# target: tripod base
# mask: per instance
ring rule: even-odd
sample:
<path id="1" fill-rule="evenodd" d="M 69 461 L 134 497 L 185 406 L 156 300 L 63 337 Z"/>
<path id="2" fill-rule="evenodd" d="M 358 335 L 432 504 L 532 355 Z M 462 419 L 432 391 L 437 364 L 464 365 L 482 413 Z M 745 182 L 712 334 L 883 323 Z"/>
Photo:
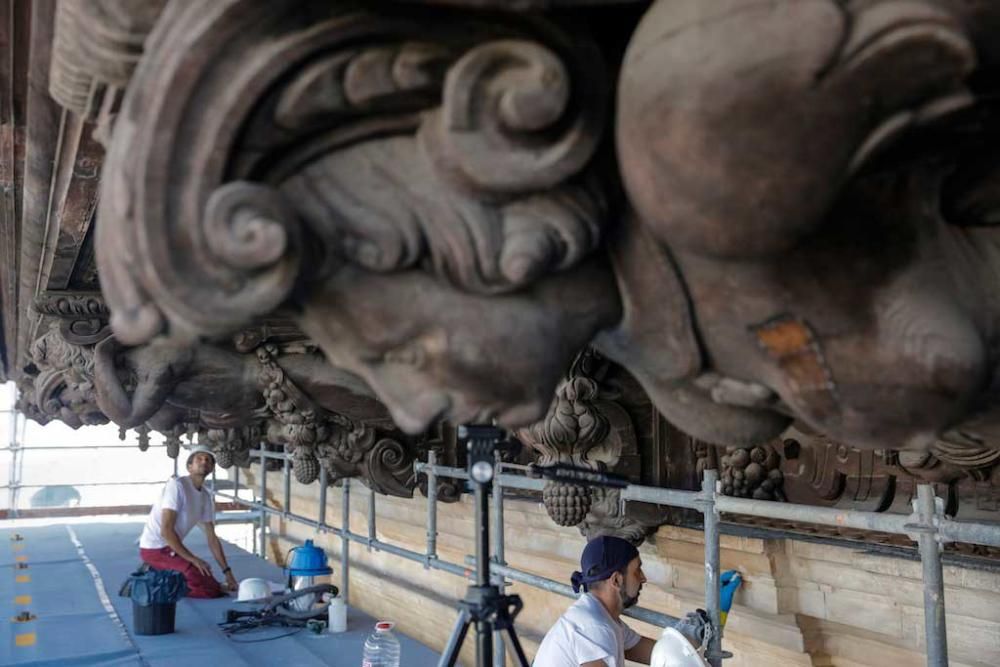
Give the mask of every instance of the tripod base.
<path id="1" fill-rule="evenodd" d="M 459 604 L 459 616 L 446 648 L 439 663 L 439 667 L 453 667 L 457 662 L 461 647 L 471 625 L 475 624 L 477 644 L 476 667 L 489 667 L 493 660 L 493 630 L 505 632 L 521 666 L 529 667 L 528 661 L 514 629 L 514 619 L 523 607 L 523 603 L 518 595 L 502 595 L 496 585 L 468 586 L 466 597 Z"/>

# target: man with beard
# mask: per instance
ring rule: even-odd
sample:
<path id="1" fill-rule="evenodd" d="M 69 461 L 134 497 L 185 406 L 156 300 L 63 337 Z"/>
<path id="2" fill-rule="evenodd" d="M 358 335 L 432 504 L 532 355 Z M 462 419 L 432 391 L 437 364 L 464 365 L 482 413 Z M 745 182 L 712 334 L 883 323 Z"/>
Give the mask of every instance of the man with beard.
<path id="1" fill-rule="evenodd" d="M 140 554 L 143 561 L 156 569 L 178 571 L 184 575 L 188 586 L 188 598 L 212 598 L 224 596 L 226 591 L 212 575 L 209 564 L 191 552 L 182 541 L 196 524 L 200 524 L 205 533 L 209 548 L 222 570 L 228 589 L 235 590 L 238 584 L 226 560 L 221 543 L 214 531 L 215 510 L 213 498 L 204 487 L 204 481 L 213 471 L 215 464 L 214 453 L 204 445 L 193 446 L 186 465 L 189 475 L 168 480 L 158 501 L 153 505 L 140 538 Z"/>
<path id="2" fill-rule="evenodd" d="M 581 570 L 572 574 L 573 591 L 579 592 L 582 587 L 585 592 L 560 618 L 543 639 L 534 662 L 535 667 L 625 667 L 625 659 L 648 665 L 655 641 L 640 635 L 623 623 L 620 618 L 623 611 L 637 603 L 642 585 L 646 582 L 639 553 L 635 546 L 623 539 L 611 536 L 602 536 L 589 541 L 581 557 Z"/>

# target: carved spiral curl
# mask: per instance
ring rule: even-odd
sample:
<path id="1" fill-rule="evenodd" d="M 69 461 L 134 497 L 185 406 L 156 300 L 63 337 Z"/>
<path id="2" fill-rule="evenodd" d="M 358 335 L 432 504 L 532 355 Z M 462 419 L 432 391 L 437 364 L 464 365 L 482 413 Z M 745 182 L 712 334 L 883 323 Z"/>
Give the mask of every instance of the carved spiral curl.
<path id="1" fill-rule="evenodd" d="M 449 69 L 444 88 L 444 103 L 436 122 L 424 128 L 423 137 L 429 150 L 441 160 L 445 170 L 478 189 L 507 194 L 523 193 L 553 187 L 580 171 L 592 156 L 598 142 L 604 113 L 603 73 L 592 71 L 575 82 L 561 59 L 552 51 L 536 42 L 517 39 L 494 40 L 471 49 Z M 586 96 L 587 101 L 574 116 L 573 99 Z M 586 68 L 600 68 L 600 61 L 595 57 Z M 573 84 L 582 88 L 574 95 Z"/>
<path id="2" fill-rule="evenodd" d="M 236 269 L 256 270 L 270 268 L 291 248 L 298 234 L 298 227 L 293 213 L 278 191 L 263 185 L 246 182 L 232 182 L 221 186 L 213 192 L 207 203 L 203 225 L 208 245 L 213 254 Z"/>
<path id="3" fill-rule="evenodd" d="M 372 448 L 366 459 L 366 471 L 369 482 L 375 490 L 388 494 L 405 497 L 410 497 L 416 482 L 412 469 L 413 458 L 401 442 L 391 438 L 381 438 Z"/>

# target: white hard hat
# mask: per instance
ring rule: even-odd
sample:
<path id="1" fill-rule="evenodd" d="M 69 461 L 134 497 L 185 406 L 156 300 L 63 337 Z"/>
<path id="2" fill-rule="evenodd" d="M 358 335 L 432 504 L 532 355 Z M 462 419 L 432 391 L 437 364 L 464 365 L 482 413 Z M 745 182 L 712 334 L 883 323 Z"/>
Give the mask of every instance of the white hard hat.
<path id="1" fill-rule="evenodd" d="M 267 602 L 271 597 L 271 586 L 267 580 L 260 578 L 248 578 L 243 580 L 239 583 L 237 602 Z"/>
<path id="2" fill-rule="evenodd" d="M 666 627 L 653 649 L 650 662 L 650 667 L 709 667 L 694 647 L 679 631 L 671 627 Z"/>
<path id="3" fill-rule="evenodd" d="M 187 461 L 190 462 L 193 456 L 198 453 L 205 453 L 211 456 L 214 464 L 216 459 L 215 455 L 212 449 L 207 446 L 200 444 L 195 444 L 190 447 L 188 453 Z"/>

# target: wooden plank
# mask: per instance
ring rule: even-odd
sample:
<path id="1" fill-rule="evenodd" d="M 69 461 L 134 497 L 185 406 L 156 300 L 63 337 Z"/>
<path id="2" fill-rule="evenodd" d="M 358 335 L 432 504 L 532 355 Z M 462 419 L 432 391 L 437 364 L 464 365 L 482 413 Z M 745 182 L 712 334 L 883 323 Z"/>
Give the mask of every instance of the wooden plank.
<path id="1" fill-rule="evenodd" d="M 15 353 L 19 315 L 17 278 L 20 218 L 22 213 L 21 196 L 24 178 L 25 131 L 28 61 L 31 9 L 29 0 L 3 0 L 0 4 L 0 314 L 2 321 L 0 348 L 0 380 L 4 380 L 12 374 L 11 363 Z"/>

